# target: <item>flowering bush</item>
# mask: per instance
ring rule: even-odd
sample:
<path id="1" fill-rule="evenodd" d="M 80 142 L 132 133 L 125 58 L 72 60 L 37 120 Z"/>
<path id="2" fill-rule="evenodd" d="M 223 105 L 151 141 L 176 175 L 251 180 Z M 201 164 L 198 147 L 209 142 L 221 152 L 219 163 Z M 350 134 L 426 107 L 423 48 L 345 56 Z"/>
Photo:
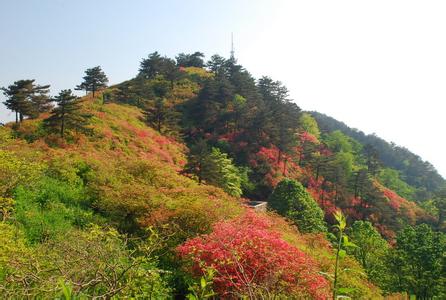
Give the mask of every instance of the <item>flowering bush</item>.
<path id="1" fill-rule="evenodd" d="M 249 162 L 250 166 L 256 173 L 263 174 L 264 182 L 267 186 L 274 187 L 285 177 L 293 178 L 297 178 L 302 171 L 293 158 L 293 154 L 288 154 L 282 153 L 281 160 L 277 159 L 280 157 L 278 148 L 274 146 L 269 147 L 271 148 L 260 147 L 259 151 L 252 155 L 251 154 Z"/>
<path id="2" fill-rule="evenodd" d="M 179 255 L 190 262 L 190 271 L 197 276 L 202 276 L 207 268 L 215 268 L 214 289 L 221 297 L 230 298 L 237 298 L 243 296 L 254 298 L 264 295 L 295 295 L 301 297 L 310 297 L 316 299 L 326 299 L 329 294 L 329 285 L 327 280 L 317 273 L 318 265 L 304 253 L 284 241 L 279 234 L 271 230 L 271 225 L 268 219 L 255 214 L 254 212 L 248 211 L 242 216 L 230 221 L 223 221 L 216 224 L 211 234 L 203 235 L 187 241 L 177 248 Z"/>

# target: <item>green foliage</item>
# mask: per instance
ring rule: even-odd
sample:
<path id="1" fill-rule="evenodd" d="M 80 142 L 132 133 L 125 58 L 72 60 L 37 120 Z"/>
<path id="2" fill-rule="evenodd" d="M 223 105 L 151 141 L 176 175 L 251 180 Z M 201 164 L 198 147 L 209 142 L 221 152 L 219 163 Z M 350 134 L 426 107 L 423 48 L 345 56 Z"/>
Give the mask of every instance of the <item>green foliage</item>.
<path id="1" fill-rule="evenodd" d="M 300 124 L 300 126 L 304 131 L 309 133 L 318 138 L 320 137 L 320 131 L 317 123 L 315 119 L 308 113 L 303 113 L 300 118 L 299 120 Z"/>
<path id="2" fill-rule="evenodd" d="M 379 181 L 384 185 L 390 189 L 391 189 L 397 193 L 401 196 L 405 198 L 412 199 L 414 195 L 416 189 L 409 185 L 401 179 L 400 173 L 396 170 L 388 168 L 383 168 L 380 172 L 378 176 Z"/>
<path id="3" fill-rule="evenodd" d="M 398 233 L 396 241 L 396 246 L 389 259 L 389 266 L 393 271 L 393 290 L 416 295 L 416 299 L 431 299 L 436 296 L 439 299 L 446 297 L 445 283 L 446 273 L 446 263 L 445 259 L 446 247 L 446 235 L 443 233 L 435 232 L 426 224 L 415 226 L 408 226 Z"/>
<path id="4" fill-rule="evenodd" d="M 268 200 L 268 205 L 280 214 L 289 218 L 296 224 L 301 232 L 322 232 L 326 231 L 326 226 L 324 220 L 324 214 L 315 201 L 300 183 L 290 179 L 284 179 L 276 187 Z"/>
<path id="5" fill-rule="evenodd" d="M 49 85 L 42 86 L 34 84 L 35 80 L 20 80 L 15 82 L 7 88 L 2 88 L 2 90 L 7 99 L 4 103 L 7 108 L 13 111 L 16 115 L 16 123 L 23 121 L 25 116 L 32 117 L 37 117 L 41 112 L 45 112 L 51 109 L 51 102 L 48 96 L 49 89 Z"/>
<path id="6" fill-rule="evenodd" d="M 14 190 L 19 184 L 28 188 L 34 184 L 36 180 L 43 172 L 44 166 L 41 162 L 32 161 L 26 158 L 20 158 L 12 152 L 3 150 L 0 149 L 0 196 L 7 197 L 12 196 Z"/>
<path id="7" fill-rule="evenodd" d="M 324 141 L 331 150 L 335 152 L 352 152 L 353 150 L 353 146 L 350 138 L 342 133 L 341 131 L 337 130 L 327 134 L 324 138 Z"/>
<path id="8" fill-rule="evenodd" d="M 203 180 L 207 183 L 221 188 L 230 195 L 239 197 L 242 193 L 242 186 L 248 189 L 250 188 L 248 176 L 248 169 L 244 168 L 237 168 L 233 163 L 232 159 L 228 157 L 228 153 L 223 153 L 220 149 L 216 148 L 209 149 L 205 141 L 206 140 L 200 140 L 192 146 L 189 155 L 188 163 L 185 167 L 185 172 L 196 175 L 200 184 Z"/>
<path id="9" fill-rule="evenodd" d="M 202 174 L 203 177 L 207 183 L 220 187 L 229 194 L 237 197 L 241 196 L 242 192 L 241 186 L 242 184 L 242 176 L 240 170 L 233 164 L 232 159 L 228 157 L 227 153 L 223 153 L 217 148 L 213 148 L 204 162 Z"/>
<path id="10" fill-rule="evenodd" d="M 149 79 L 154 79 L 157 75 L 161 75 L 168 79 L 173 79 L 177 71 L 177 68 L 174 60 L 170 59 L 166 57 L 161 57 L 158 52 L 154 52 L 149 55 L 147 59 L 143 59 L 140 64 L 139 75 L 144 78 Z"/>
<path id="11" fill-rule="evenodd" d="M 334 245 L 336 248 L 336 254 L 335 269 L 333 281 L 333 300 L 344 297 L 346 296 L 340 294 L 350 293 L 354 291 L 354 289 L 347 287 L 338 287 L 339 275 L 340 271 L 339 268 L 340 260 L 343 260 L 347 254 L 347 250 L 358 247 L 352 242 L 348 238 L 345 234 L 347 223 L 346 219 L 344 215 L 341 211 L 337 211 L 334 213 L 334 217 L 337 223 L 333 226 L 337 232 L 337 236 Z"/>
<path id="12" fill-rule="evenodd" d="M 188 290 L 191 292 L 185 297 L 189 300 L 199 300 L 212 299 L 217 294 L 212 290 L 213 281 L 215 274 L 215 270 L 211 268 L 207 268 L 205 272 L 204 271 L 204 276 L 200 277 L 198 282 L 194 282 L 190 284 Z"/>
<path id="13" fill-rule="evenodd" d="M 189 79 L 183 79 L 183 83 L 185 82 L 184 80 L 190 80 L 197 83 L 203 83 L 208 79 L 212 79 L 215 75 L 216 74 L 210 72 L 205 69 L 196 67 L 187 67 L 182 69 L 182 72 L 186 74 Z M 178 82 L 181 83 L 181 81 Z"/>
<path id="14" fill-rule="evenodd" d="M 384 166 L 399 171 L 401 175 L 401 179 L 411 186 L 418 190 L 415 196 L 417 200 L 423 200 L 428 199 L 446 183 L 444 178 L 440 175 L 430 163 L 424 161 L 417 155 L 405 148 L 385 141 L 374 134 L 367 135 L 356 129 L 350 128 L 345 124 L 325 115 L 316 112 L 312 112 L 313 117 L 316 119 L 322 131 L 332 132 L 336 130 L 342 131 L 343 133 L 359 142 L 363 145 L 369 144 L 375 148 L 379 154 L 379 157 Z"/>
<path id="15" fill-rule="evenodd" d="M 169 107 L 166 103 L 166 99 L 161 98 L 157 98 L 153 103 L 147 104 L 144 112 L 145 118 L 149 125 L 156 129 L 159 133 L 171 135 L 175 135 L 175 133 L 178 133 L 178 124 L 180 115 L 173 107 Z"/>
<path id="16" fill-rule="evenodd" d="M 63 139 L 66 129 L 73 129 L 77 131 L 86 131 L 86 126 L 90 117 L 92 117 L 88 114 L 82 113 L 81 108 L 81 104 L 80 99 L 73 94 L 71 90 L 62 90 L 53 100 L 57 103 L 57 107 L 52 110 L 50 117 L 44 120 L 45 126 L 51 130 L 59 133 Z"/>
<path id="17" fill-rule="evenodd" d="M 438 216 L 437 217 L 437 228 L 442 231 L 446 233 L 446 186 L 438 191 L 434 197 L 433 202 L 434 206 L 436 207 L 432 208 L 434 211 L 434 215 Z"/>
<path id="18" fill-rule="evenodd" d="M 90 90 L 93 94 L 93 98 L 94 96 L 96 91 L 99 91 L 98 90 L 106 87 L 108 82 L 108 78 L 102 70 L 100 66 L 95 66 L 97 67 L 90 68 L 85 71 L 85 75 L 83 78 L 83 82 L 75 88 L 78 90 L 85 90 L 87 94 Z"/>
<path id="19" fill-rule="evenodd" d="M 31 249 L 13 247 L 14 251 L 6 253 L 4 244 L 0 248 L 0 257 L 6 257 L 0 262 L 3 272 L 3 279 L 0 283 L 0 290 L 3 296 L 10 298 L 20 297 L 24 295 L 34 298 L 54 298 L 62 294 L 66 297 L 77 298 L 97 298 L 128 297 L 165 299 L 169 297 L 170 291 L 161 277 L 161 272 L 155 265 L 156 260 L 146 252 L 135 252 L 128 249 L 124 237 L 113 230 L 105 230 L 98 227 L 92 227 L 85 231 L 71 230 L 53 240 L 48 241 Z M 4 226 L 0 225 L 0 230 L 4 233 Z"/>
<path id="20" fill-rule="evenodd" d="M 204 54 L 198 51 L 192 54 L 187 54 L 181 53 L 176 56 L 177 65 L 183 67 L 192 67 L 203 68 L 204 66 L 204 60 L 203 62 Z"/>
<path id="21" fill-rule="evenodd" d="M 15 202 L 14 199 L 10 198 L 0 197 L 0 221 L 5 222 L 3 221 L 7 221 L 10 218 L 14 211 Z"/>
<path id="22" fill-rule="evenodd" d="M 75 185 L 59 180 L 48 177 L 43 177 L 37 182 L 33 188 L 26 188 L 22 186 L 17 187 L 14 194 L 15 203 L 15 212 L 14 216 L 15 220 L 21 224 L 28 240 L 33 243 L 40 242 L 62 235 L 74 226 L 81 228 L 98 220 L 93 215 L 92 211 L 88 208 L 89 200 L 87 195 L 82 185 Z"/>
<path id="23" fill-rule="evenodd" d="M 289 93 L 287 88 L 279 81 L 274 81 L 268 77 L 263 77 L 258 80 L 258 89 L 263 99 L 267 115 L 263 116 L 266 122 L 265 126 L 269 132 L 269 137 L 272 143 L 280 150 L 278 160 L 281 161 L 281 155 L 284 153 L 289 153 L 293 147 L 297 145 L 297 138 L 296 138 L 299 125 L 300 113 L 300 108 L 293 102 L 289 98 Z"/>
<path id="24" fill-rule="evenodd" d="M 352 241 L 357 247 L 352 248 L 349 252 L 361 263 L 367 274 L 369 279 L 380 287 L 385 290 L 389 290 L 389 278 L 391 271 L 386 264 L 386 260 L 389 252 L 389 244 L 381 236 L 369 221 L 355 221 L 348 231 L 349 236 Z"/>

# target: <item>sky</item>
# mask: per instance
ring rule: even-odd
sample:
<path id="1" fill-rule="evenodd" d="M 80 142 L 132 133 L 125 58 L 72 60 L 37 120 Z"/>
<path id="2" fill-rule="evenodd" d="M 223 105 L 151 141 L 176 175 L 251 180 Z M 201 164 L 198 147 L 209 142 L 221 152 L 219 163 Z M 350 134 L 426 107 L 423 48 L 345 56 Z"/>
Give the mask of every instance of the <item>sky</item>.
<path id="1" fill-rule="evenodd" d="M 304 110 L 315 110 L 329 115 L 367 133 L 372 133 L 409 149 L 434 165 L 441 174 L 446 177 L 445 133 L 446 75 L 446 1 L 377 0 L 368 1 L 227 0 L 223 1 L 175 0 L 154 1 L 76 0 L 0 0 L 0 88 L 20 79 L 35 79 L 38 84 L 51 84 L 51 93 L 56 94 L 62 89 L 73 88 L 80 83 L 85 68 L 100 65 L 109 77 L 111 84 L 119 83 L 136 75 L 141 59 L 155 50 L 172 58 L 179 53 L 203 52 L 208 58 L 213 54 L 229 56 L 233 31 L 235 54 L 239 62 L 256 77 L 267 75 L 282 82 L 287 86 L 294 101 Z M 12 120 L 13 115 L 0 104 L 0 122 Z"/>

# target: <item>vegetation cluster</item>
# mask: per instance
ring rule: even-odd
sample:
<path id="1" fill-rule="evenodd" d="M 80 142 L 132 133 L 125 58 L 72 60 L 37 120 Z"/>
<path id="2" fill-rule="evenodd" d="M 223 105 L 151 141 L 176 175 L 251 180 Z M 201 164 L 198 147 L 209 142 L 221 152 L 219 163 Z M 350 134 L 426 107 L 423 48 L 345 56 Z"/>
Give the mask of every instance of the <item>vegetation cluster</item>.
<path id="1" fill-rule="evenodd" d="M 418 299 L 441 299 L 446 297 L 446 182 L 431 165 L 406 149 L 388 143 L 375 136 L 368 136 L 322 114 L 303 111 L 290 99 L 285 85 L 268 77 L 256 79 L 231 56 L 228 60 L 216 54 L 205 62 L 203 53 L 180 54 L 173 60 L 154 52 L 142 60 L 137 75 L 128 81 L 108 87 L 108 78 L 99 66 L 89 69 L 76 89 L 86 90 L 86 96 L 79 98 L 69 89 L 60 91 L 56 97 L 49 96 L 49 85 L 37 85 L 34 80 L 20 80 L 2 89 L 7 107 L 16 114 L 16 121 L 0 128 L 0 297 L 15 298 L 194 299 L 324 299 L 333 298 L 372 299 L 415 295 Z M 268 202 L 268 212 L 255 212 L 248 204 L 253 200 Z"/>

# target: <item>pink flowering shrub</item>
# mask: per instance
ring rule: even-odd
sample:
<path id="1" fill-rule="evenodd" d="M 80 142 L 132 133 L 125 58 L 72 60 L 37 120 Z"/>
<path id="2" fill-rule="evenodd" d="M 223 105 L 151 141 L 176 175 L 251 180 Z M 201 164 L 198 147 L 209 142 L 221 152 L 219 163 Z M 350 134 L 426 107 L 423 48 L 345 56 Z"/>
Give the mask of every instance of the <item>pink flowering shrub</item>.
<path id="1" fill-rule="evenodd" d="M 330 292 L 328 281 L 318 273 L 318 265 L 303 252 L 284 241 L 278 232 L 272 232 L 270 221 L 266 218 L 249 211 L 236 219 L 216 223 L 212 233 L 188 240 L 177 248 L 178 253 L 182 258 L 190 263 L 189 267 L 192 274 L 200 276 L 204 273 L 206 268 L 213 268 L 216 272 L 214 279 L 214 289 L 222 298 L 238 298 L 244 294 L 255 298 L 261 295 L 295 295 L 300 297 L 316 299 L 326 299 Z"/>

